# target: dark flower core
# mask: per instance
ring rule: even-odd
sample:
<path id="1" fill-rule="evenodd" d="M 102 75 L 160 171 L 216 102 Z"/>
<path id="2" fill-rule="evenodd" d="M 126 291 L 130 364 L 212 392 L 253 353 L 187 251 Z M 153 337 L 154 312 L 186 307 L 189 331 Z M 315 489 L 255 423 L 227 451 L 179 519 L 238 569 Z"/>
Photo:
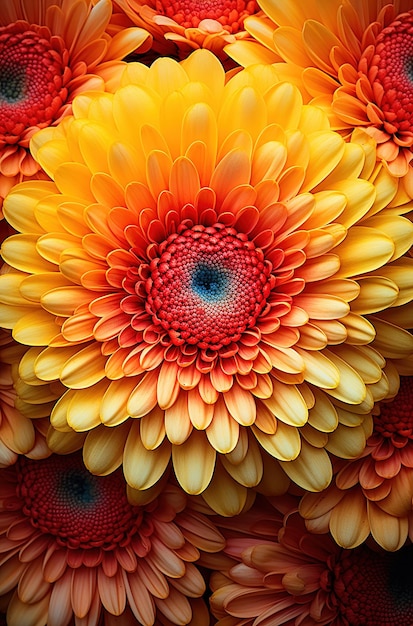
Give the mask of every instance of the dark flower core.
<path id="1" fill-rule="evenodd" d="M 345 551 L 342 558 L 335 569 L 335 577 L 334 589 L 338 602 L 339 614 L 344 623 L 350 626 L 407 626 L 413 624 L 413 569 L 411 565 L 413 556 L 413 546 L 409 545 L 396 552 L 374 552 L 366 546 Z"/>
<path id="2" fill-rule="evenodd" d="M 378 96 L 378 103 L 384 114 L 388 126 L 387 131 L 392 133 L 412 131 L 413 111 L 413 11 L 401 15 L 378 35 L 371 70 L 373 77 L 373 90 Z"/>
<path id="3" fill-rule="evenodd" d="M 80 454 L 64 456 L 53 455 L 47 459 L 40 461 L 34 461 L 24 457 L 20 458 L 17 465 L 18 486 L 19 494 L 24 500 L 23 511 L 35 528 L 55 536 L 58 543 L 71 548 L 89 548 L 100 547 L 107 549 L 127 544 L 140 526 L 142 515 L 140 508 L 130 505 L 127 499 L 123 476 L 119 471 L 104 477 L 92 475 L 84 466 Z"/>
<path id="4" fill-rule="evenodd" d="M 70 73 L 66 67 L 67 59 L 67 51 L 63 50 L 60 38 L 51 36 L 47 27 L 31 26 L 27 22 L 20 21 L 0 28 L 0 132 L 4 139 L 13 144 L 13 137 L 19 137 L 24 131 L 33 126 L 42 127 L 49 125 L 56 117 L 67 97 L 66 82 Z"/>
<path id="5" fill-rule="evenodd" d="M 257 3 L 253 0 L 208 0 L 201 2 L 197 0 L 156 0 L 155 5 L 156 12 L 169 17 L 185 28 L 198 27 L 201 20 L 208 19 L 214 19 L 221 23 L 224 28 L 230 32 L 235 33 L 242 27 L 243 20 L 249 15 L 253 14 L 258 11 Z"/>
<path id="6" fill-rule="evenodd" d="M 183 227 L 159 246 L 159 255 L 150 264 L 151 275 L 146 285 L 147 293 L 147 309 L 156 324 L 167 330 L 174 344 L 179 345 L 185 343 L 196 345 L 200 348 L 217 350 L 223 346 L 239 340 L 245 330 L 254 326 L 257 318 L 263 310 L 272 285 L 271 266 L 264 258 L 263 252 L 248 240 L 247 236 L 221 224 L 209 227 L 197 226 L 190 228 Z"/>
<path id="7" fill-rule="evenodd" d="M 402 376 L 399 390 L 395 399 L 390 402 L 382 402 L 380 405 L 380 414 L 374 419 L 374 430 L 380 433 L 384 437 L 392 437 L 396 434 L 404 438 L 413 438 L 413 377 Z"/>

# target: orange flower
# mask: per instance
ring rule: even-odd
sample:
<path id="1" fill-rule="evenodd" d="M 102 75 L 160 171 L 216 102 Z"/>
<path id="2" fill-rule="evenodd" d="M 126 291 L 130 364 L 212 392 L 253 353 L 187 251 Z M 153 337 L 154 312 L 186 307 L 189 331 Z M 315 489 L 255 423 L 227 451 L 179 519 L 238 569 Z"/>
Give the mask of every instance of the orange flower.
<path id="1" fill-rule="evenodd" d="M 404 625 L 413 623 L 413 601 L 411 563 L 413 549 L 410 544 L 395 553 L 373 550 L 366 545 L 350 550 L 341 549 L 328 534 L 313 535 L 306 531 L 303 520 L 291 509 L 286 516 L 283 525 L 276 535 L 271 531 L 269 510 L 261 508 L 267 527 L 266 535 L 262 531 L 264 522 L 258 534 L 246 533 L 243 515 L 231 520 L 232 530 L 224 530 L 227 542 L 222 554 L 233 561 L 226 570 L 212 574 L 211 585 L 213 592 L 211 599 L 212 612 L 218 618 L 217 626 L 312 626 L 317 624 L 327 626 L 373 626 Z M 272 510 L 273 528 L 280 525 L 280 515 L 277 510 Z"/>
<path id="2" fill-rule="evenodd" d="M 200 598 L 205 590 L 204 578 L 194 564 L 199 558 L 201 549 L 211 553 L 223 548 L 223 537 L 206 516 L 191 509 L 183 492 L 174 485 L 166 485 L 162 494 L 148 506 L 138 507 L 128 503 L 124 479 L 119 470 L 106 477 L 94 477 L 84 468 L 80 454 L 63 456 L 53 455 L 46 460 L 34 461 L 21 456 L 14 466 L 1 470 L 2 495 L 0 513 L 1 554 L 0 577 L 0 594 L 13 591 L 7 611 L 7 626 L 41 623 L 51 626 L 66 626 L 74 616 L 76 626 L 86 622 L 91 626 L 98 626 L 103 610 L 111 616 L 125 616 L 121 624 L 151 626 L 155 624 L 178 625 L 189 624 L 206 626 L 205 611 L 193 604 L 199 622 L 194 623 L 190 599 Z"/>
<path id="3" fill-rule="evenodd" d="M 119 33 L 113 38 L 104 33 L 113 9 L 110 0 L 99 0 L 93 8 L 90 0 L 84 0 L 74 3 L 70 0 L 49 0 L 45 2 L 21 2 L 17 0 L 2 0 L 0 8 L 0 202 L 13 185 L 25 178 L 46 178 L 28 150 L 30 138 L 41 128 L 54 125 L 71 111 L 71 104 L 75 95 L 83 91 L 111 89 L 117 84 L 120 68 L 124 65 L 120 60 L 132 50 L 147 45 L 150 34 L 140 29 L 134 28 Z"/>
<path id="4" fill-rule="evenodd" d="M 409 193 L 413 198 L 413 169 L 410 164 L 413 157 L 413 93 L 410 54 L 413 44 L 413 12 L 410 0 L 394 0 L 385 4 L 379 0 L 371 0 L 361 3 L 356 0 L 332 0 L 322 5 L 314 1 L 289 0 L 280 4 L 265 0 L 259 3 L 272 22 L 272 32 L 266 21 L 267 37 L 265 43 L 288 63 L 283 72 L 297 76 L 300 70 L 303 90 L 312 98 L 312 102 L 330 111 L 333 127 L 348 135 L 356 127 L 361 127 L 377 141 L 377 157 L 387 164 L 392 175 L 403 178 Z M 250 57 L 249 50 L 241 42 L 227 47 L 228 53 L 243 64 L 255 62 L 259 52 Z M 259 36 L 261 30 L 258 26 L 261 18 L 257 17 L 246 21 L 246 28 Z M 262 53 L 268 55 L 266 45 L 261 45 Z"/>
<path id="5" fill-rule="evenodd" d="M 338 461 L 335 466 L 336 472 L 335 480 L 327 490 L 319 494 L 306 494 L 301 502 L 300 511 L 307 521 L 308 528 L 316 532 L 330 530 L 334 538 L 340 545 L 351 548 L 363 542 L 371 534 L 377 543 L 388 550 L 397 550 L 405 543 L 408 536 L 413 537 L 413 518 L 412 511 L 413 489 L 413 378 L 402 376 L 400 390 L 393 401 L 379 403 L 374 419 L 374 431 L 367 441 L 366 448 L 358 459 L 346 462 Z"/>
<path id="6" fill-rule="evenodd" d="M 5 201 L 5 216 L 18 233 L 6 239 L 1 252 L 10 270 L 0 278 L 0 321 L 27 350 L 20 366 L 20 377 L 35 390 L 55 381 L 67 389 L 51 411 L 54 444 L 63 452 L 66 434 L 78 432 L 87 468 L 104 475 L 122 463 L 128 484 L 145 492 L 162 477 L 170 462 L 182 487 L 192 494 L 206 493 L 212 507 L 219 500 L 231 515 L 245 507 L 248 489 L 264 481 L 269 454 L 275 485 L 288 483 L 283 473 L 306 489 L 318 491 L 328 486 L 332 475 L 329 453 L 346 458 L 360 454 L 371 431 L 373 403 L 395 393 L 401 360 L 412 370 L 413 338 L 397 321 L 399 311 L 413 301 L 411 274 L 413 260 L 405 255 L 413 241 L 413 224 L 401 214 L 411 207 L 399 202 L 395 180 L 375 162 L 374 145 L 347 142 L 330 128 L 322 110 L 303 104 L 298 88 L 278 80 L 274 68 L 261 66 L 239 72 L 228 81 L 221 64 L 210 51 L 198 50 L 181 63 L 162 57 L 150 67 L 129 63 L 116 94 L 84 94 L 74 102 L 74 117 L 66 118 L 59 127 L 42 130 L 32 141 L 33 154 L 55 182 L 27 182 L 15 187 Z M 379 317 L 383 309 L 395 312 L 392 323 Z"/>
<path id="7" fill-rule="evenodd" d="M 148 30 L 153 37 L 153 49 L 157 54 L 174 56 L 182 59 L 195 49 L 200 48 L 206 48 L 212 51 L 223 61 L 229 61 L 223 49 L 225 45 L 240 40 L 251 39 L 248 34 L 243 28 L 244 19 L 248 16 L 260 12 L 256 0 L 210 0 L 200 3 L 183 0 L 179 2 L 168 0 L 151 0 L 147 2 L 140 0 L 115 0 L 118 6 L 134 24 Z"/>

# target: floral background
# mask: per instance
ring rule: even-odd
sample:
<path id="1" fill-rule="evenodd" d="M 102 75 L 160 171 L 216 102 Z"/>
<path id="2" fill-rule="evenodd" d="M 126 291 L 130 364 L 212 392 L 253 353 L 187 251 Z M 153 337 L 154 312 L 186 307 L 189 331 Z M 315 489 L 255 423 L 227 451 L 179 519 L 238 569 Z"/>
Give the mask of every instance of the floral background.
<path id="1" fill-rule="evenodd" d="M 259 0 L 115 0 L 3 0 L 0 6 L 0 365 L 0 622 L 12 626 L 312 626 L 406 626 L 413 623 L 413 335 L 413 4 L 411 0 Z"/>

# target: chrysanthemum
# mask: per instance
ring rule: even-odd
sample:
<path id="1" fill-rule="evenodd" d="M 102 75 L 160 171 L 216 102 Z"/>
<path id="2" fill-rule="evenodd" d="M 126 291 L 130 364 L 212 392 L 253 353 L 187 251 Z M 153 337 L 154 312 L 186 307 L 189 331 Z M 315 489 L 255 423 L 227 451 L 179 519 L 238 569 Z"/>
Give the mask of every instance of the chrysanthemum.
<path id="1" fill-rule="evenodd" d="M 18 234 L 5 240 L 1 252 L 10 269 L 0 280 L 0 322 L 21 343 L 29 347 L 20 364 L 20 378 L 35 387 L 57 380 L 68 388 L 52 411 L 51 422 L 56 431 L 85 433 L 84 458 L 90 471 L 106 474 L 123 462 L 126 479 L 133 488 L 145 490 L 157 483 L 171 459 L 178 479 L 187 492 L 198 495 L 208 487 L 217 462 L 228 475 L 227 493 L 259 484 L 264 472 L 260 446 L 279 463 L 290 478 L 309 490 L 323 489 L 331 480 L 331 465 L 326 449 L 343 458 L 359 455 L 371 430 L 373 403 L 393 394 L 398 385 L 397 360 L 412 364 L 413 337 L 396 323 L 398 310 L 412 301 L 411 258 L 404 256 L 413 241 L 413 224 L 401 215 L 410 206 L 398 205 L 395 182 L 383 168 L 375 169 L 374 146 L 346 142 L 328 127 L 327 119 L 318 107 L 304 106 L 296 87 L 276 81 L 275 69 L 262 66 L 240 72 L 227 82 L 221 65 L 211 52 L 199 49 L 181 65 L 168 58 L 159 59 L 150 67 L 130 63 L 124 75 L 122 87 L 114 94 L 84 94 L 74 102 L 74 115 L 55 129 L 44 129 L 33 142 L 34 156 L 55 182 L 27 182 L 15 187 L 5 202 L 5 215 Z M 390 306 L 396 321 L 389 322 L 372 315 Z"/>
<path id="2" fill-rule="evenodd" d="M 112 13 L 112 3 L 108 0 L 99 0 L 94 7 L 91 0 L 49 0 L 42 2 L 11 0 L 2 0 L 0 7 L 0 195 L 1 201 L 12 186 L 24 178 L 42 176 L 38 164 L 32 157 L 28 149 L 30 139 L 38 129 L 57 124 L 71 109 L 71 104 L 75 96 L 82 91 L 110 89 L 116 85 L 122 64 L 121 59 L 132 50 L 147 45 L 150 38 L 146 31 L 135 28 L 120 32 L 113 38 L 104 32 Z"/>
<path id="3" fill-rule="evenodd" d="M 32 417 L 39 418 L 34 420 L 23 414 L 16 404 L 21 403 L 21 399 L 17 401 L 16 379 L 13 373 L 13 353 L 17 352 L 16 366 L 22 355 L 22 346 L 16 346 L 8 333 L 0 328 L 0 467 L 4 468 L 15 462 L 19 455 L 26 455 L 31 458 L 44 458 L 51 453 L 46 443 L 46 436 L 49 424 L 46 413 L 44 392 L 40 406 L 40 416 L 33 403 L 27 406 L 28 413 L 34 410 Z"/>
<path id="4" fill-rule="evenodd" d="M 223 537 L 207 517 L 189 507 L 185 493 L 176 486 L 166 485 L 161 495 L 148 506 L 138 507 L 128 503 L 125 482 L 120 470 L 105 477 L 97 477 L 87 471 L 79 454 L 65 456 L 53 455 L 41 462 L 20 457 L 14 466 L 1 470 L 2 495 L 0 513 L 1 555 L 0 574 L 0 594 L 14 590 L 7 611 L 8 626 L 43 624 L 50 626 L 67 626 L 73 617 L 76 626 L 86 623 L 90 626 L 98 626 L 103 610 L 113 616 L 122 616 L 121 623 L 149 626 L 155 624 L 193 624 L 190 598 L 200 598 L 205 590 L 204 578 L 194 564 L 200 556 L 200 550 L 212 552 L 223 548 Z M 203 615 L 201 611 L 194 605 L 197 615 Z"/>
<path id="5" fill-rule="evenodd" d="M 367 441 L 366 448 L 357 460 L 336 463 L 336 475 L 334 481 L 326 491 L 319 494 L 306 494 L 301 502 L 300 511 L 307 521 L 308 528 L 316 532 L 330 530 L 335 540 L 343 547 L 353 547 L 362 543 L 370 533 L 381 546 L 388 550 L 395 550 L 404 544 L 409 535 L 413 537 L 412 514 L 413 486 L 413 437 L 412 378 L 402 377 L 400 391 L 392 402 L 381 402 L 374 418 L 374 431 Z"/>
<path id="6" fill-rule="evenodd" d="M 385 3 L 380 0 L 332 0 L 324 4 L 314 1 L 291 0 L 281 3 L 264 0 L 260 2 L 268 20 L 262 24 L 259 17 L 250 18 L 245 25 L 261 44 L 254 47 L 253 54 L 240 43 L 229 46 L 228 53 L 243 64 L 254 62 L 262 54 L 265 59 L 270 49 L 280 55 L 288 64 L 285 70 L 296 76 L 301 70 L 304 89 L 317 104 L 330 110 L 333 127 L 349 134 L 354 127 L 361 127 L 377 141 L 377 158 L 385 161 L 394 176 L 404 177 L 409 193 L 413 197 L 413 170 L 411 166 L 413 141 L 413 90 L 411 74 L 411 51 L 413 43 L 413 12 L 410 0 L 393 0 Z M 264 41 L 260 35 L 263 30 L 266 35 Z"/>
<path id="7" fill-rule="evenodd" d="M 152 0 L 148 2 L 141 0 L 116 0 L 116 4 L 134 24 L 149 31 L 153 37 L 152 49 L 158 54 L 165 55 L 171 55 L 182 59 L 195 49 L 202 48 L 209 49 L 223 61 L 229 61 L 223 49 L 226 45 L 243 39 L 252 40 L 243 27 L 244 18 L 260 12 L 256 0 L 206 0 L 201 3 L 188 0 L 175 1 L 167 0 Z"/>
<path id="8" fill-rule="evenodd" d="M 289 514 L 277 536 L 271 535 L 268 514 L 267 519 L 268 528 L 267 536 L 243 534 L 244 523 L 240 515 L 240 532 L 237 532 L 237 518 L 232 519 L 233 536 L 227 531 L 227 543 L 223 553 L 233 560 L 233 565 L 226 571 L 214 573 L 211 579 L 211 586 L 214 592 L 211 598 L 212 611 L 218 619 L 217 626 L 313 626 L 317 624 L 328 626 L 402 626 L 413 623 L 413 596 L 411 560 L 413 548 L 409 545 L 394 553 L 373 550 L 366 545 L 350 550 L 340 548 L 328 534 L 313 535 L 306 531 L 303 520 L 295 513 Z M 276 526 L 279 522 L 279 516 L 275 510 L 272 517 Z"/>

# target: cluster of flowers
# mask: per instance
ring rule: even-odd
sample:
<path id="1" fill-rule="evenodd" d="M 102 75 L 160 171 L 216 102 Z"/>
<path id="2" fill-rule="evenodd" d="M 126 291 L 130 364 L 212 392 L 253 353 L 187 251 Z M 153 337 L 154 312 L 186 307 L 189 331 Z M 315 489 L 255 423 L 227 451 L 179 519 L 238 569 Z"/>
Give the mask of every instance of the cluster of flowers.
<path id="1" fill-rule="evenodd" d="M 0 7 L 0 590 L 0 613 L 7 626 L 380 626 L 413 624 L 413 46 L 412 0 L 149 0 L 2 0 Z"/>

